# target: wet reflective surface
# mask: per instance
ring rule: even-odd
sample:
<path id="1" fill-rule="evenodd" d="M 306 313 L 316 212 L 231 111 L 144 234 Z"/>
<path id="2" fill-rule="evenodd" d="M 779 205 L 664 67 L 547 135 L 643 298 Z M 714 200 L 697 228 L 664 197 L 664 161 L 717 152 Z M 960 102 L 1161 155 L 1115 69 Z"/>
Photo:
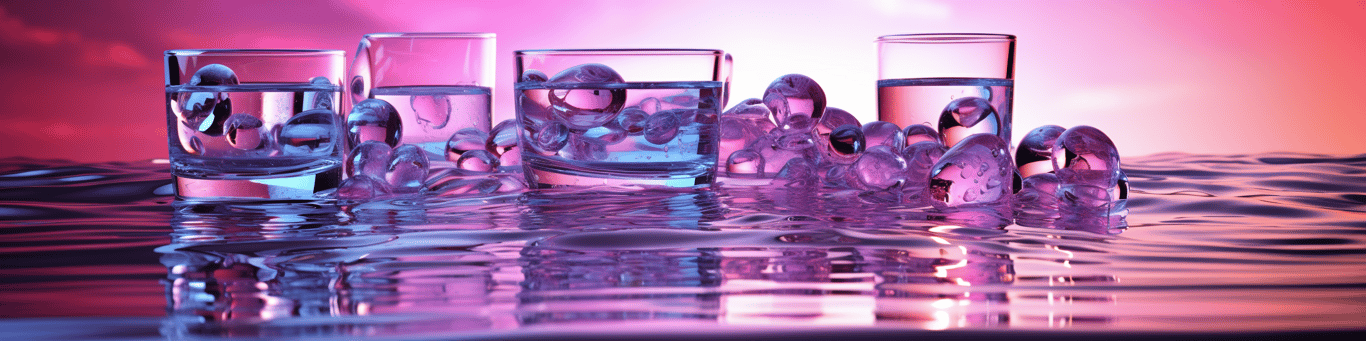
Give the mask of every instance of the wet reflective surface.
<path id="1" fill-rule="evenodd" d="M 284 202 L 225 205 L 171 202 L 168 164 L 151 162 L 80 164 L 12 158 L 0 164 L 0 336 L 93 339 L 248 337 L 356 337 L 529 339 L 674 337 L 907 337 L 942 330 L 941 336 L 974 338 L 1059 337 L 1135 332 L 1150 336 L 1245 332 L 1273 336 L 1362 330 L 1366 309 L 1366 157 L 1283 154 L 1220 156 L 1164 154 L 1126 158 L 1123 167 L 1131 182 L 1127 230 L 1037 229 L 984 218 L 981 212 L 942 212 L 898 205 L 875 194 L 766 184 L 766 180 L 723 178 L 713 190 L 656 192 L 554 191 L 412 197 L 366 202 Z"/>

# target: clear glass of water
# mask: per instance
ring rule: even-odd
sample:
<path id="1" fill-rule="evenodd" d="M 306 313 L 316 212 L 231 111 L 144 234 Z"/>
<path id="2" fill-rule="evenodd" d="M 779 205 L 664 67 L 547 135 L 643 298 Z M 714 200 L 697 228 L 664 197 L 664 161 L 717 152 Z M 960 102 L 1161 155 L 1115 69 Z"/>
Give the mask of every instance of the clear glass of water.
<path id="1" fill-rule="evenodd" d="M 338 50 L 171 50 L 165 52 L 167 131 L 171 169 L 178 198 L 198 200 L 245 200 L 310 199 L 316 192 L 336 188 L 342 177 L 342 157 L 345 146 L 341 117 L 338 113 L 344 69 L 344 53 Z"/>
<path id="2" fill-rule="evenodd" d="M 988 133 L 997 135 L 1007 142 L 1011 141 L 1014 56 L 1016 38 L 1011 34 L 937 33 L 933 34 L 911 34 L 882 36 L 877 39 L 879 75 L 878 85 L 879 119 L 904 127 L 915 124 L 926 125 L 939 131 L 945 145 L 950 147 L 971 134 Z"/>
<path id="3" fill-rule="evenodd" d="M 452 136 L 464 129 L 473 128 L 487 134 L 491 129 L 494 74 L 495 33 L 375 33 L 365 35 L 361 41 L 348 74 L 349 109 L 348 130 L 353 148 L 360 143 L 371 140 L 385 142 L 394 148 L 404 145 L 414 145 L 424 151 L 429 160 L 438 164 L 446 161 L 446 146 Z M 396 110 L 398 117 L 375 117 L 376 111 L 359 113 L 353 108 L 368 100 L 382 100 Z"/>
<path id="4" fill-rule="evenodd" d="M 524 50 L 515 52 L 517 80 L 515 87 L 523 167 L 529 183 L 533 188 L 603 186 L 653 188 L 707 188 L 714 182 L 718 156 L 717 117 L 723 106 L 727 75 L 725 53 L 719 50 L 687 49 L 620 49 L 616 50 Z"/>

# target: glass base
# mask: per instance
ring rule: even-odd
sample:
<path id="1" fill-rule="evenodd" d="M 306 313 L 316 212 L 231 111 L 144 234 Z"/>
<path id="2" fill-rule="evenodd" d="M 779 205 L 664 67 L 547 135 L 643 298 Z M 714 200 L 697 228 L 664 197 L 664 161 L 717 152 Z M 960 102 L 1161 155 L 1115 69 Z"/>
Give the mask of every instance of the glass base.
<path id="1" fill-rule="evenodd" d="M 208 179 L 173 176 L 176 198 L 184 200 L 211 201 L 268 200 L 284 200 L 317 199 L 316 193 L 337 188 L 342 180 L 342 167 L 336 166 L 317 172 L 293 176 L 247 179 Z"/>

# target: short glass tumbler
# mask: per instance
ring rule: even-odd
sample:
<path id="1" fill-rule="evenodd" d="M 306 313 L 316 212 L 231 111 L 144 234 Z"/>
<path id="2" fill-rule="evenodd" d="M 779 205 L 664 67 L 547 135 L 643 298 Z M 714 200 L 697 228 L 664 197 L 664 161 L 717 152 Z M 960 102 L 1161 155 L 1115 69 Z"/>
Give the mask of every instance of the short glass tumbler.
<path id="1" fill-rule="evenodd" d="M 617 50 L 527 50 L 515 52 L 517 80 L 515 91 L 523 165 L 527 179 L 533 188 L 599 186 L 654 188 L 704 188 L 713 185 L 717 164 L 717 116 L 722 107 L 727 75 L 725 53 L 719 50 L 685 49 L 621 49 Z"/>
<path id="2" fill-rule="evenodd" d="M 912 34 L 883 36 L 877 39 L 879 76 L 878 84 L 879 120 L 891 122 L 903 127 L 916 124 L 925 125 L 936 129 L 945 145 L 951 147 L 971 134 L 988 133 L 997 135 L 1007 142 L 1011 141 L 1014 55 L 1015 39 L 1014 35 L 962 33 L 944 33 L 940 34 Z"/>
<path id="3" fill-rule="evenodd" d="M 466 129 L 474 129 L 485 135 L 491 130 L 494 71 L 495 33 L 375 33 L 365 35 L 361 41 L 348 74 L 349 107 L 347 129 L 352 147 L 366 141 L 383 141 L 394 148 L 411 144 L 424 150 L 428 159 L 439 164 L 459 156 L 448 153 L 447 146 L 456 134 Z"/>
<path id="4" fill-rule="evenodd" d="M 344 65 L 344 52 L 337 50 L 172 50 L 165 52 L 167 131 L 171 168 L 177 198 L 200 200 L 247 200 L 310 199 L 318 192 L 336 187 L 341 179 L 345 139 L 342 130 L 343 117 L 338 114 Z"/>

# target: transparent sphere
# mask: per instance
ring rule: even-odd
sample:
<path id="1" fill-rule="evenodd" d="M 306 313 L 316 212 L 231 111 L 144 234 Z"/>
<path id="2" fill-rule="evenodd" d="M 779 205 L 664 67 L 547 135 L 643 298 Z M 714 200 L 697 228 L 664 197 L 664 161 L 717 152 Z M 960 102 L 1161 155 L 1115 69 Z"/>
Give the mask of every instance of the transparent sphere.
<path id="1" fill-rule="evenodd" d="M 351 145 L 357 145 L 364 141 L 381 141 L 391 146 L 397 146 L 403 136 L 403 125 L 397 109 L 388 102 L 378 99 L 367 99 L 355 104 L 347 117 L 347 127 L 348 139 Z"/>
<path id="2" fill-rule="evenodd" d="M 985 99 L 977 97 L 963 97 L 951 101 L 942 112 L 939 121 L 939 129 L 940 139 L 947 147 L 953 147 L 960 141 L 974 134 L 989 134 L 998 135 L 1002 129 L 1002 121 L 996 109 Z"/>
<path id="3" fill-rule="evenodd" d="M 772 82 L 765 91 L 762 98 L 764 103 L 771 111 L 777 125 L 786 129 L 811 129 L 825 111 L 826 99 L 823 89 L 812 78 L 799 74 L 789 74 L 780 77 Z"/>
<path id="4" fill-rule="evenodd" d="M 953 207 L 972 204 L 997 204 L 1008 200 L 1013 191 L 1015 170 L 1005 141 L 993 134 L 976 134 L 968 137 L 947 151 L 931 169 L 927 193 L 935 205 Z"/>
<path id="5" fill-rule="evenodd" d="M 1018 147 L 1015 158 L 1018 168 L 1024 178 L 1037 174 L 1053 172 L 1052 160 L 1053 156 L 1053 148 L 1058 138 L 1066 129 L 1056 125 L 1045 125 L 1032 130 L 1025 135 Z"/>
<path id="6" fill-rule="evenodd" d="M 1071 128 L 1063 132 L 1056 140 L 1052 150 L 1053 154 L 1052 159 L 1054 171 L 1064 184 L 1086 184 L 1106 188 L 1112 188 L 1117 183 L 1120 175 L 1120 158 L 1117 150 L 1110 138 L 1098 129 L 1083 125 Z"/>

